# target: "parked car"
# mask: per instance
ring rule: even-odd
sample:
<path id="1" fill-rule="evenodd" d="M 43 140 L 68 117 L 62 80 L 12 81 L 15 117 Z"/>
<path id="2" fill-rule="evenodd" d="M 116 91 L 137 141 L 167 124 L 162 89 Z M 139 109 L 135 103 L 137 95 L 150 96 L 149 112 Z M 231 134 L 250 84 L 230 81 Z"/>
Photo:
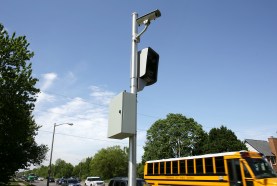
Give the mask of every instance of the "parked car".
<path id="1" fill-rule="evenodd" d="M 62 184 L 62 186 L 81 186 L 80 182 L 76 179 L 75 179 L 69 178 L 71 179 L 65 179 Z"/>
<path id="2" fill-rule="evenodd" d="M 61 185 L 64 183 L 65 179 L 66 178 L 58 178 L 60 179 L 56 179 L 56 184 Z"/>
<path id="3" fill-rule="evenodd" d="M 49 177 L 49 182 L 55 182 L 55 179 L 53 177 Z M 48 177 L 47 178 L 48 180 Z"/>
<path id="4" fill-rule="evenodd" d="M 27 178 L 28 182 L 33 182 L 34 181 L 36 177 L 35 174 L 31 174 L 33 173 L 29 174 Z"/>
<path id="5" fill-rule="evenodd" d="M 45 179 L 42 177 L 38 177 L 38 181 L 43 181 Z"/>
<path id="6" fill-rule="evenodd" d="M 104 180 L 103 182 L 100 177 L 96 176 L 92 177 L 87 177 L 85 181 L 85 186 L 105 186 Z"/>
<path id="7" fill-rule="evenodd" d="M 112 178 L 109 183 L 108 186 L 119 186 L 117 185 L 124 186 L 128 186 L 128 177 L 114 177 L 116 178 Z M 141 186 L 148 185 L 145 180 L 140 178 L 136 178 L 136 186 Z"/>

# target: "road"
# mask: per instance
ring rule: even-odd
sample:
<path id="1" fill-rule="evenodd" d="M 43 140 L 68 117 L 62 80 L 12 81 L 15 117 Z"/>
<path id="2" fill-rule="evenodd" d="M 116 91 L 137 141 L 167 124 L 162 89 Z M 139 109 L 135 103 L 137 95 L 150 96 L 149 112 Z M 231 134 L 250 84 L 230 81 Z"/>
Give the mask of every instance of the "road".
<path id="1" fill-rule="evenodd" d="M 45 179 L 44 181 L 40 181 L 36 180 L 37 181 L 32 182 L 32 185 L 39 186 L 46 186 L 47 184 L 47 180 Z M 51 182 L 50 181 L 49 186 L 59 186 L 55 184 L 57 183 Z M 84 182 L 81 182 L 81 185 L 84 185 Z"/>
<path id="2" fill-rule="evenodd" d="M 40 181 L 36 180 L 33 182 L 32 181 L 32 185 L 39 186 L 46 186 L 47 184 L 47 180 L 45 179 L 44 181 Z M 52 182 L 54 183 L 49 183 L 49 186 L 57 186 L 56 183 Z"/>

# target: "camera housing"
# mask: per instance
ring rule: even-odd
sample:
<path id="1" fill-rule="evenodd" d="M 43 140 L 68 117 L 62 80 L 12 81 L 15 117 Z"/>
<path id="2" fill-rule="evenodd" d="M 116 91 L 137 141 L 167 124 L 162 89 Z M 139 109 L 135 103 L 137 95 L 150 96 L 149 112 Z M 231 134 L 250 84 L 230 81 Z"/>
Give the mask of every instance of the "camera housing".
<path id="1" fill-rule="evenodd" d="M 136 21 L 139 26 L 142 24 L 144 24 L 150 22 L 151 20 L 155 20 L 157 18 L 161 16 L 161 12 L 157 9 L 156 10 L 149 13 L 145 15 L 138 18 L 137 19 Z"/>

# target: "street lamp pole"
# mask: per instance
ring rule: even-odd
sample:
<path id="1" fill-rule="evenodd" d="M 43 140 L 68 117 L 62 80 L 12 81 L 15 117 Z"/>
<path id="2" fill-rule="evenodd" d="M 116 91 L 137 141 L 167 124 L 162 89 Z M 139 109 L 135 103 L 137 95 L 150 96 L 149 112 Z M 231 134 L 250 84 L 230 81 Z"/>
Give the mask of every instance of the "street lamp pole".
<path id="1" fill-rule="evenodd" d="M 138 42 L 137 34 L 138 32 L 138 28 L 137 21 L 138 15 L 135 11 L 132 15 L 132 45 L 131 64 L 131 93 L 137 95 L 137 84 L 138 80 L 137 71 L 138 66 L 137 62 L 138 46 L 137 48 Z M 129 137 L 129 168 L 128 185 L 131 186 L 135 186 L 136 184 L 136 153 L 137 147 L 136 149 L 137 135 L 137 131 L 135 131 L 135 134 Z M 137 128 L 137 118 L 135 118 L 135 123 L 134 122 L 135 128 L 136 130 Z M 136 103 L 135 113 L 137 113 L 137 104 Z M 137 114 L 135 114 L 135 117 L 136 117 Z"/>
<path id="2" fill-rule="evenodd" d="M 72 123 L 66 123 L 56 124 L 55 122 L 54 126 L 52 140 L 51 151 L 50 156 L 50 160 L 48 174 L 47 182 L 47 186 L 49 186 L 49 180 L 51 172 L 52 157 L 53 149 L 54 140 L 55 132 L 55 128 L 58 126 L 67 124 L 68 125 L 72 126 L 74 124 Z"/>
<path id="3" fill-rule="evenodd" d="M 149 13 L 145 15 L 138 18 L 138 13 L 134 12 L 132 15 L 132 39 L 131 60 L 131 75 L 130 73 L 131 84 L 130 88 L 132 89 L 129 91 L 137 96 L 137 92 L 143 89 L 138 89 L 138 83 L 139 77 L 138 72 L 139 68 L 138 61 L 138 44 L 140 40 L 141 35 L 145 32 L 150 24 L 151 21 L 161 16 L 161 14 L 159 10 L 155 10 L 155 11 Z M 137 172 L 136 167 L 136 163 L 137 141 L 137 104 L 136 102 L 135 111 L 135 120 L 134 124 L 135 128 L 135 133 L 129 137 L 129 163 L 128 182 L 128 186 L 136 186 L 136 176 Z M 144 29 L 138 34 L 138 27 L 141 25 L 145 25 Z"/>

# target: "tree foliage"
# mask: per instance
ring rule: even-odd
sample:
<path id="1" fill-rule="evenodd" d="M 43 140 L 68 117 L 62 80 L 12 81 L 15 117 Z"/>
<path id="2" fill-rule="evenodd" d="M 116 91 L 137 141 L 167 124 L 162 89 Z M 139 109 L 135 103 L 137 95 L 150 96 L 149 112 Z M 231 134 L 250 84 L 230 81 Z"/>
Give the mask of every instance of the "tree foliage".
<path id="1" fill-rule="evenodd" d="M 103 179 L 109 179 L 113 177 L 120 176 L 127 176 L 128 172 L 128 150 L 126 147 L 122 149 L 118 146 L 114 146 L 112 147 L 104 148 L 98 151 L 93 157 L 89 157 L 79 163 L 78 165 L 74 166 L 61 159 L 56 160 L 55 164 L 52 165 L 52 176 L 56 178 L 67 177 L 74 177 L 79 178 L 84 180 L 87 176 L 99 176 Z M 38 176 L 47 177 L 48 175 L 47 171 L 49 167 L 41 166 L 42 167 L 31 170 L 26 171 L 20 175 L 24 174 L 27 175 L 30 173 L 34 173 Z"/>
<path id="2" fill-rule="evenodd" d="M 89 176 L 90 176 L 90 171 L 91 173 L 90 168 L 90 163 L 92 159 L 92 157 L 87 157 L 89 158 L 86 158 L 84 162 L 81 162 L 81 178 L 83 178 L 83 179 Z"/>
<path id="3" fill-rule="evenodd" d="M 28 50 L 29 44 L 24 36 L 16 37 L 14 32 L 11 38 L 1 23 L 0 25 L 0 111 L 1 115 L 0 120 L 0 167 L 0 182 L 6 183 L 16 170 L 25 168 L 32 164 L 40 164 L 45 157 L 48 148 L 44 145 L 38 145 L 35 141 L 35 136 L 37 133 L 39 127 L 35 122 L 32 113 L 36 99 L 36 95 L 40 90 L 34 87 L 38 79 L 32 77 L 32 63 L 27 63 L 34 55 L 34 53 Z"/>
<path id="4" fill-rule="evenodd" d="M 105 149 L 102 149 L 95 154 L 91 161 L 90 165 L 91 175 L 97 175 L 103 178 L 103 179 L 107 179 L 118 176 L 127 176 L 128 172 L 128 155 L 127 151 L 123 150 L 118 146 L 112 146 L 114 147 L 109 147 Z"/>
<path id="5" fill-rule="evenodd" d="M 60 159 L 57 159 L 54 166 L 53 167 L 54 173 L 53 177 L 59 178 L 64 177 L 71 177 L 72 175 L 73 170 L 74 168 L 72 164 L 68 163 L 67 164 L 64 160 Z"/>
<path id="6" fill-rule="evenodd" d="M 142 163 L 138 163 L 137 166 L 137 177 L 139 178 L 143 178 L 144 176 L 144 164 Z"/>
<path id="7" fill-rule="evenodd" d="M 206 153 L 214 153 L 227 152 L 234 151 L 247 150 L 247 148 L 245 144 L 237 138 L 237 137 L 234 132 L 229 129 L 226 128 L 228 127 L 222 126 L 219 128 L 212 128 L 209 133 L 208 138 L 205 149 L 206 149 Z"/>
<path id="8" fill-rule="evenodd" d="M 78 165 L 74 166 L 73 170 L 72 175 L 77 175 L 75 176 L 79 178 L 82 179 L 82 173 L 83 175 L 82 168 L 84 167 L 82 167 L 84 163 L 82 162 L 81 161 Z"/>
<path id="9" fill-rule="evenodd" d="M 180 114 L 168 114 L 166 119 L 161 119 L 155 122 L 150 128 L 147 132 L 147 139 L 146 143 L 144 147 L 144 154 L 142 158 L 143 162 L 150 160 L 168 158 L 178 157 L 198 154 L 203 152 L 199 144 L 203 144 L 207 134 L 203 131 L 202 126 L 195 121 L 191 118 L 187 118 Z"/>

